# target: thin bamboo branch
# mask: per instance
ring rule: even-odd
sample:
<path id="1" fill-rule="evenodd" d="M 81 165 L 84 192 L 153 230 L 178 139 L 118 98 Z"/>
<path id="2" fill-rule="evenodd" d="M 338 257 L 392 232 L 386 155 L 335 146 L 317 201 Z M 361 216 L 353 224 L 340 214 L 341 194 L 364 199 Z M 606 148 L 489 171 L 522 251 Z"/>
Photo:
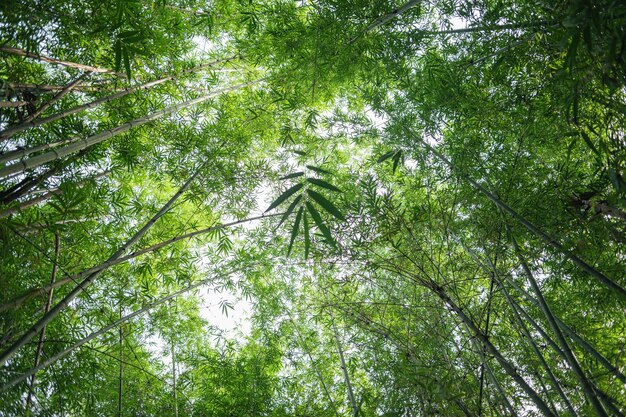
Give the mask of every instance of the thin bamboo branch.
<path id="1" fill-rule="evenodd" d="M 29 83 L 19 83 L 7 82 L 0 85 L 0 93 L 5 93 L 18 90 L 23 91 L 28 91 L 36 93 L 46 93 L 63 90 L 66 86 L 60 85 L 37 84 Z M 79 84 L 72 89 L 76 91 L 91 92 L 100 91 L 104 89 L 110 90 L 111 87 L 102 85 L 94 84 L 83 85 Z"/>
<path id="2" fill-rule="evenodd" d="M 88 109 L 94 108 L 101 104 L 114 100 L 139 91 L 145 90 L 168 81 L 176 79 L 182 75 L 190 74 L 201 71 L 221 63 L 229 62 L 238 58 L 238 55 L 227 58 L 210 62 L 191 69 L 181 71 L 179 74 L 171 75 L 140 85 L 134 87 L 130 87 L 116 93 L 70 109 L 36 120 L 10 127 L 0 133 L 0 140 L 5 140 L 17 133 L 25 130 L 29 128 L 35 127 L 61 119 Z"/>
<path id="3" fill-rule="evenodd" d="M 56 280 L 57 270 L 60 248 L 60 237 L 58 233 L 55 233 L 55 240 L 54 244 L 55 250 L 55 261 L 52 268 L 50 283 L 52 284 Z M 39 363 L 43 349 L 43 344 L 45 340 L 45 332 L 46 328 L 43 327 L 40 333 L 35 355 L 34 363 L 34 367 L 37 367 Z M 32 375 L 26 401 L 25 410 L 26 415 L 29 415 L 32 401 L 32 396 L 36 380 L 36 373 Z M 48 296 L 44 308 L 44 315 L 48 312 L 52 303 L 53 293 L 53 289 L 48 290 Z"/>
<path id="4" fill-rule="evenodd" d="M 0 108 L 12 108 L 28 106 L 32 103 L 28 101 L 0 101 Z"/>
<path id="5" fill-rule="evenodd" d="M 69 303 L 81 293 L 89 286 L 103 273 L 103 269 L 89 275 L 72 290 L 47 313 L 40 319 L 12 345 L 0 355 L 0 365 L 4 364 L 23 346 L 28 342 L 44 327 L 69 305 Z M 130 246 L 136 243 L 156 222 L 161 217 L 167 212 L 181 195 L 188 189 L 199 174 L 201 170 L 208 162 L 204 162 L 195 172 L 158 212 L 138 231 L 129 239 L 113 254 L 109 258 L 107 262 L 114 261 L 124 255 Z"/>
<path id="6" fill-rule="evenodd" d="M 6 311 L 16 308 L 33 298 L 38 296 L 44 294 L 52 288 L 57 288 L 61 286 L 75 281 L 90 274 L 105 270 L 113 266 L 135 258 L 146 253 L 150 253 L 179 241 L 187 239 L 203 234 L 252 221 L 279 216 L 281 216 L 285 213 L 277 213 L 273 214 L 266 214 L 213 226 L 192 232 L 161 242 L 140 250 L 135 251 L 125 256 L 120 257 L 117 259 L 108 261 L 77 274 L 60 279 L 53 284 L 29 290 L 22 295 L 0 306 L 0 313 Z"/>
<path id="7" fill-rule="evenodd" d="M 91 72 L 98 73 L 105 73 L 114 74 L 125 79 L 126 75 L 122 73 L 118 73 L 110 69 L 96 67 L 65 61 L 31 52 L 22 49 L 4 46 L 0 48 L 0 52 L 4 52 L 37 60 L 49 63 Z"/>
<path id="8" fill-rule="evenodd" d="M 400 16 L 407 11 L 413 7 L 421 3 L 421 0 L 411 0 L 406 3 L 400 7 L 394 10 L 390 13 L 386 15 L 380 17 L 375 20 L 363 30 L 355 36 L 351 38 L 348 42 L 348 44 L 351 44 L 359 38 L 365 34 L 374 30 L 392 20 Z"/>
<path id="9" fill-rule="evenodd" d="M 150 115 L 128 122 L 114 128 L 99 133 L 59 149 L 55 149 L 42 155 L 38 155 L 0 169 L 0 179 L 9 175 L 26 171 L 67 156 L 77 151 L 81 151 L 131 129 L 145 124 L 176 112 L 180 110 L 208 100 L 214 97 L 253 85 L 259 81 L 254 81 L 247 83 L 237 85 L 229 88 L 221 89 L 194 99 L 175 105 L 153 113 Z"/>
<path id="10" fill-rule="evenodd" d="M 332 308 L 328 309 L 330 317 L 333 333 L 337 347 L 338 352 L 343 375 L 344 375 L 344 380 L 346 384 L 347 391 L 351 406 L 352 410 L 352 416 L 355 417 L 358 415 L 359 411 L 354 394 L 353 388 L 351 383 L 346 364 L 343 349 L 339 337 L 338 331 L 335 322 L 334 316 L 332 312 Z M 325 296 L 328 303 L 328 294 L 326 289 L 324 289 Z"/>
<path id="11" fill-rule="evenodd" d="M 85 72 L 79 77 L 65 86 L 61 91 L 44 104 L 32 114 L 21 123 L 27 123 L 35 119 L 51 106 L 55 103 L 61 99 L 76 87 L 80 82 L 91 74 L 90 72 Z"/>

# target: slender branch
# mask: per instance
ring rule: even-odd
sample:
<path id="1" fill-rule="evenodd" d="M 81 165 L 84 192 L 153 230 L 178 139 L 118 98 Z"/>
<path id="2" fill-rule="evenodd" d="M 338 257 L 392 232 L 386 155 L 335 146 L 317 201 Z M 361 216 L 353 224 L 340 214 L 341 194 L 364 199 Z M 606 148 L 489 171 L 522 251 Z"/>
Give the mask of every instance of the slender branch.
<path id="1" fill-rule="evenodd" d="M 0 101 L 0 108 L 11 108 L 22 107 L 30 105 L 32 103 L 29 101 Z"/>
<path id="2" fill-rule="evenodd" d="M 359 33 L 348 41 L 348 44 L 351 44 L 357 40 L 357 39 L 365 34 L 374 30 L 392 20 L 400 16 L 407 11 L 413 7 L 419 4 L 423 0 L 410 0 L 399 8 L 394 10 L 390 13 L 376 19 L 369 25 Z"/>
<path id="3" fill-rule="evenodd" d="M 58 233 L 55 233 L 55 240 L 54 244 L 55 250 L 55 261 L 52 268 L 50 283 L 52 284 L 56 280 L 58 259 L 59 259 L 60 245 L 60 237 Z M 45 332 L 46 328 L 44 326 L 40 333 L 35 355 L 34 363 L 34 367 L 38 366 L 41 356 L 45 339 Z M 29 416 L 33 392 L 36 380 L 36 374 L 33 374 L 30 381 L 30 387 L 28 391 L 25 408 L 25 414 Z M 44 315 L 48 312 L 52 303 L 53 293 L 53 289 L 48 290 L 48 296 L 44 308 Z"/>
<path id="4" fill-rule="evenodd" d="M 35 119 L 51 106 L 53 104 L 61 99 L 76 87 L 84 78 L 88 77 L 92 73 L 86 72 L 79 77 L 65 86 L 63 89 L 48 101 L 45 103 L 31 115 L 25 119 L 23 123 L 27 123 Z"/>

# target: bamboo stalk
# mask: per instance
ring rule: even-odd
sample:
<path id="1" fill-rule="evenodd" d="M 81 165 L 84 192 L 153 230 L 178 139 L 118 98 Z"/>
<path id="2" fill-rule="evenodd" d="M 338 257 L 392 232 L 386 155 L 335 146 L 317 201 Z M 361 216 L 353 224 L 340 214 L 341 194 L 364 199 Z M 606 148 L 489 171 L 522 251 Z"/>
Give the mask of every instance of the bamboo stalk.
<path id="1" fill-rule="evenodd" d="M 515 238 L 511 235 L 511 240 L 517 256 L 520 262 L 541 309 L 560 346 L 564 353 L 566 359 L 583 388 L 583 390 L 591 403 L 597 414 L 601 416 L 608 416 L 594 393 L 597 389 L 587 378 L 578 361 L 571 349 L 559 327 L 552 312 L 545 299 L 528 265 L 522 255 L 519 247 Z"/>
<path id="2" fill-rule="evenodd" d="M 70 143 L 80 140 L 80 138 L 73 138 L 62 141 L 40 145 L 29 148 L 21 148 L 1 154 L 0 157 L 0 164 L 6 164 L 7 162 L 27 156 L 32 153 L 39 152 Z"/>
<path id="3" fill-rule="evenodd" d="M 85 65 L 67 61 L 65 61 L 31 52 L 19 48 L 7 47 L 0 47 L 0 52 L 4 52 L 37 60 L 80 70 L 98 73 L 105 73 L 114 74 L 123 78 L 127 76 L 122 73 L 118 73 L 110 69 L 103 68 Z"/>
<path id="4" fill-rule="evenodd" d="M 188 286 L 165 297 L 158 299 L 142 308 L 131 313 L 100 329 L 91 333 L 87 336 L 61 351 L 51 356 L 46 360 L 42 362 L 37 366 L 32 368 L 21 375 L 9 381 L 0 387 L 0 393 L 6 391 L 12 387 L 28 378 L 28 377 L 45 368 L 79 347 L 117 327 L 121 324 L 137 316 L 142 314 L 163 303 L 180 295 L 213 281 L 216 278 L 209 278 Z M 225 276 L 225 273 L 219 276 Z"/>
<path id="5" fill-rule="evenodd" d="M 144 254 L 149 253 L 182 240 L 187 239 L 203 234 L 252 221 L 278 216 L 281 216 L 285 213 L 277 213 L 273 214 L 266 214 L 209 227 L 207 228 L 192 232 L 158 243 L 146 248 L 132 252 L 129 255 L 123 256 L 117 259 L 108 261 L 77 274 L 60 279 L 49 285 L 29 290 L 22 295 L 0 306 L 0 313 L 6 311 L 16 308 L 33 298 L 38 296 L 44 294 L 52 288 L 56 288 L 77 280 L 87 275 L 101 271 Z"/>
<path id="6" fill-rule="evenodd" d="M 55 241 L 54 245 L 55 249 L 55 260 L 53 264 L 50 281 L 51 285 L 55 281 L 57 273 L 57 269 L 60 249 L 60 237 L 58 233 L 55 233 Z M 43 345 L 45 338 L 45 332 L 46 328 L 44 326 L 40 333 L 34 360 L 34 367 L 37 367 L 39 363 L 43 349 Z M 32 375 L 30 382 L 30 387 L 28 391 L 25 408 L 25 414 L 29 416 L 32 400 L 32 396 L 36 380 L 36 373 Z M 44 315 L 48 312 L 52 303 L 53 293 L 53 289 L 48 290 L 48 296 L 44 308 Z"/>
<path id="7" fill-rule="evenodd" d="M 40 319 L 12 345 L 0 355 L 0 365 L 4 364 L 23 346 L 27 343 L 43 328 L 68 306 L 71 301 L 75 298 L 94 282 L 104 271 L 103 269 L 89 275 L 82 281 L 60 301 L 47 313 Z M 167 212 L 181 195 L 188 189 L 199 174 L 201 170 L 208 162 L 204 162 L 196 171 L 156 214 L 137 232 L 129 239 L 113 254 L 109 258 L 107 262 L 114 261 L 124 255 L 129 247 L 136 243 L 156 222 L 157 220 Z"/>
<path id="8" fill-rule="evenodd" d="M 35 119 L 46 110 L 53 104 L 61 99 L 71 91 L 85 78 L 91 74 L 90 72 L 85 72 L 79 77 L 65 86 L 64 88 L 51 99 L 45 103 L 31 115 L 24 120 L 23 123 L 27 123 Z"/>
<path id="9" fill-rule="evenodd" d="M 10 175 L 26 171 L 67 156 L 75 152 L 83 150 L 127 131 L 135 127 L 140 126 L 183 109 L 210 99 L 214 97 L 252 85 L 259 81 L 255 81 L 219 90 L 185 102 L 167 108 L 156 112 L 144 117 L 128 122 L 116 127 L 99 133 L 66 146 L 59 149 L 55 149 L 42 155 L 38 155 L 0 169 L 0 179 Z"/>
<path id="10" fill-rule="evenodd" d="M 490 192 L 477 182 L 467 175 L 457 172 L 456 175 L 468 182 L 500 209 L 507 213 L 521 224 L 527 229 L 567 258 L 605 286 L 617 294 L 622 300 L 626 300 L 626 290 L 599 271 L 572 253 L 566 250 L 559 242 L 548 235 L 532 223 L 526 219 Z M 423 145 L 438 159 L 450 168 L 453 172 L 457 171 L 455 166 L 444 156 L 419 137 L 418 141 Z M 403 125 L 403 129 L 413 138 L 417 137 Z"/>
<path id="11" fill-rule="evenodd" d="M 29 83 L 18 83 L 6 82 L 0 86 L 0 91 L 5 92 L 17 90 L 21 90 L 42 93 L 46 93 L 63 90 L 66 86 L 60 85 L 37 84 Z M 79 84 L 72 89 L 76 91 L 91 92 L 100 91 L 106 88 L 102 85 L 95 84 L 83 85 Z"/>
<path id="12" fill-rule="evenodd" d="M 138 91 L 145 90 L 149 88 L 175 79 L 181 75 L 194 73 L 221 63 L 229 62 L 238 58 L 236 55 L 225 59 L 218 60 L 190 69 L 182 71 L 181 74 L 167 76 L 163 78 L 146 83 L 138 86 L 130 87 L 116 93 L 73 108 L 47 117 L 10 127 L 0 134 L 0 139 L 3 140 L 7 139 L 19 132 L 64 118 L 82 111 L 93 108 L 101 104 L 120 98 Z"/>
<path id="13" fill-rule="evenodd" d="M 28 208 L 48 200 L 54 196 L 59 195 L 63 192 L 60 188 L 55 188 L 41 195 L 28 200 L 22 202 L 17 205 L 10 207 L 0 211 L 0 218 L 3 218 L 24 210 Z M 92 177 L 81 181 L 76 183 L 76 187 L 81 188 L 86 182 L 101 178 L 109 174 L 111 172 L 107 170 L 96 175 Z"/>

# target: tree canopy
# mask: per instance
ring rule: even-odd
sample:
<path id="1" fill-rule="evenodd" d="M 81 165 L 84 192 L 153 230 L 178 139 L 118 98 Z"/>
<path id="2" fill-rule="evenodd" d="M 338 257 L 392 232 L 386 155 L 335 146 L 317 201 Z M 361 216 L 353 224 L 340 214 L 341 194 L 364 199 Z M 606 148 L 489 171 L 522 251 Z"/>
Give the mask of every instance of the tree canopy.
<path id="1" fill-rule="evenodd" d="M 0 415 L 233 416 L 625 416 L 626 405 L 626 5 L 616 0 L 546 2 L 487 0 L 458 1 L 250 0 L 68 0 L 4 1 L 0 7 Z M 230 316 L 249 304 L 249 329 L 236 337 L 215 327 L 206 315 Z M 218 312 L 205 310 L 216 299 Z"/>

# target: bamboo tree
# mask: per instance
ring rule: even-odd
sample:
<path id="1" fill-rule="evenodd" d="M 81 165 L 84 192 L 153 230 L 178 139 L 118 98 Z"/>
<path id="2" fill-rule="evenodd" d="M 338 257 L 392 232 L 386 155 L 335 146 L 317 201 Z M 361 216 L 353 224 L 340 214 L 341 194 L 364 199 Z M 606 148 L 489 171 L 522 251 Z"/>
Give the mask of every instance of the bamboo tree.
<path id="1" fill-rule="evenodd" d="M 51 356 L 37 366 L 30 369 L 21 375 L 9 381 L 0 387 L 0 393 L 4 392 L 21 382 L 25 380 L 32 375 L 54 363 L 58 360 L 80 347 L 113 329 L 117 328 L 122 324 L 129 320 L 146 312 L 159 305 L 163 304 L 172 299 L 208 283 L 217 277 L 214 277 L 197 282 L 186 287 L 167 296 L 158 299 L 135 311 L 124 316 L 110 324 L 98 330 L 91 333 L 82 339 L 74 343 L 70 346 Z M 223 276 L 228 274 L 221 274 Z"/>
<path id="2" fill-rule="evenodd" d="M 100 105 L 128 95 L 136 92 L 146 90 L 150 88 L 178 78 L 183 75 L 195 73 L 212 67 L 221 63 L 231 62 L 239 57 L 233 56 L 231 57 L 210 62 L 193 68 L 181 71 L 179 74 L 171 75 L 133 87 L 129 87 L 118 92 L 72 108 L 37 120 L 26 120 L 18 125 L 9 127 L 0 133 L 0 140 L 7 140 L 15 134 L 30 128 L 35 127 L 58 120 L 83 111 L 94 108 Z"/>
<path id="3" fill-rule="evenodd" d="M 623 300 L 626 300 L 626 289 L 625 289 L 602 273 L 588 264 L 577 256 L 567 250 L 557 241 L 549 236 L 544 232 L 507 205 L 477 182 L 467 175 L 458 172 L 453 163 L 422 139 L 417 139 L 429 152 L 446 165 L 454 172 L 469 183 L 499 208 L 508 214 L 534 234 L 578 266 L 605 286 L 611 290 Z M 417 137 L 404 126 L 403 129 L 413 138 Z"/>
<path id="4" fill-rule="evenodd" d="M 33 337 L 62 311 L 68 306 L 71 301 L 75 298 L 89 286 L 106 270 L 102 269 L 98 271 L 90 274 L 85 278 L 67 295 L 60 301 L 34 325 L 14 343 L 0 355 L 0 364 L 4 364 L 23 346 L 30 341 Z M 169 210 L 176 201 L 190 186 L 200 173 L 204 163 L 183 185 L 157 213 L 137 232 L 129 239 L 113 254 L 109 258 L 107 262 L 112 262 L 124 255 L 128 249 L 140 239 L 156 222 L 161 217 Z"/>
<path id="5" fill-rule="evenodd" d="M 2 46 L 0 48 L 0 52 L 9 53 L 15 55 L 29 58 L 49 63 L 94 73 L 99 73 L 114 74 L 125 79 L 126 74 L 118 73 L 110 69 L 95 67 L 61 60 L 27 51 L 22 49 L 12 47 Z"/>
<path id="6" fill-rule="evenodd" d="M 135 258 L 146 253 L 150 253 L 179 241 L 189 239 L 196 236 L 213 232 L 241 224 L 267 218 L 284 215 L 284 213 L 276 213 L 272 214 L 265 214 L 241 220 L 216 225 L 175 237 L 136 251 L 113 260 L 109 260 L 79 273 L 56 280 L 55 282 L 45 286 L 28 290 L 22 295 L 0 306 L 0 312 L 8 311 L 16 308 L 33 298 L 43 294 L 52 289 L 60 287 L 69 283 L 74 282 L 84 277 L 107 269 L 111 267 Z"/>
<path id="7" fill-rule="evenodd" d="M 0 169 L 0 178 L 13 174 L 23 172 L 64 157 L 78 151 L 84 150 L 96 144 L 129 130 L 134 127 L 140 126 L 165 116 L 223 94 L 253 85 L 259 81 L 255 81 L 219 90 L 213 92 L 177 105 L 172 106 L 149 115 L 132 121 L 89 137 L 61 148 L 53 150 L 44 154 L 29 158 L 18 163 Z"/>
<path id="8" fill-rule="evenodd" d="M 50 281 L 50 285 L 54 283 L 56 279 L 58 260 L 59 260 L 60 244 L 60 235 L 55 232 L 55 237 L 54 248 L 55 252 Z M 41 330 L 37 344 L 36 353 L 35 351 L 34 367 L 37 367 L 40 361 L 43 350 L 43 346 L 45 339 L 45 325 Z M 30 385 L 25 406 L 25 414 L 30 416 L 30 409 L 32 402 L 32 395 L 34 391 L 36 379 L 36 373 L 34 373 L 31 378 L 29 383 Z M 52 303 L 53 295 L 53 289 L 49 289 L 47 299 L 43 311 L 44 315 L 49 311 Z"/>

